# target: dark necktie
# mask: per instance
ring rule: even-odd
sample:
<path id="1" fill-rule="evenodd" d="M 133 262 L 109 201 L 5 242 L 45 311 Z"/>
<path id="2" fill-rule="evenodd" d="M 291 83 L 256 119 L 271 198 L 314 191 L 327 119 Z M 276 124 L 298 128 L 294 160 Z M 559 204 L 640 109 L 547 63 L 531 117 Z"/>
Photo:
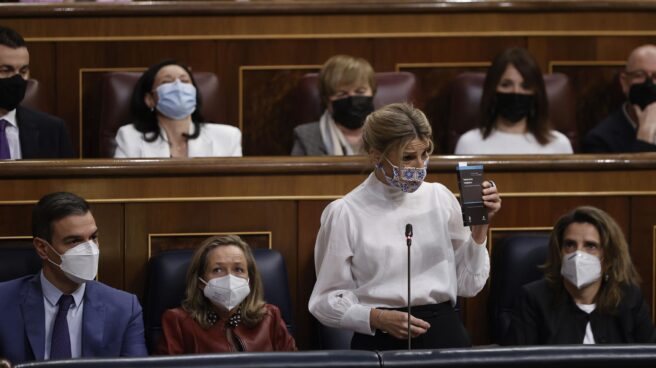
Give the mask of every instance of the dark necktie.
<path id="1" fill-rule="evenodd" d="M 10 159 L 11 157 L 10 153 L 8 140 L 6 134 L 5 129 L 8 124 L 7 120 L 2 119 L 1 121 L 0 119 L 0 159 Z"/>
<path id="2" fill-rule="evenodd" d="M 71 358 L 71 345 L 67 317 L 70 306 L 74 303 L 74 298 L 70 295 L 63 294 L 60 298 L 58 303 L 59 307 L 52 331 L 50 359 L 54 360 L 57 359 L 66 359 Z"/>

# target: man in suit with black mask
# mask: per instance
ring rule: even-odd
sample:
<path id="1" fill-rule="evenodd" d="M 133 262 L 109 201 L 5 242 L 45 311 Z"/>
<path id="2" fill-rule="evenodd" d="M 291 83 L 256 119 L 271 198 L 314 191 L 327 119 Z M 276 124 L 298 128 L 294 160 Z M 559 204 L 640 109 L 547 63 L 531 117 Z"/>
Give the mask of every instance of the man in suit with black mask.
<path id="1" fill-rule="evenodd" d="M 73 154 L 70 138 L 65 122 L 61 119 L 20 105 L 25 95 L 29 73 L 29 53 L 24 40 L 21 35 L 12 29 L 0 26 L 0 159 L 30 159 L 71 158 Z"/>
<path id="2" fill-rule="evenodd" d="M 656 83 L 656 45 L 641 45 L 632 51 L 628 59 L 626 67 L 620 74 L 620 82 L 624 93 L 627 97 L 627 101 L 617 110 L 591 130 L 584 138 L 582 142 L 582 148 L 584 153 L 618 153 L 651 152 L 656 151 Z"/>

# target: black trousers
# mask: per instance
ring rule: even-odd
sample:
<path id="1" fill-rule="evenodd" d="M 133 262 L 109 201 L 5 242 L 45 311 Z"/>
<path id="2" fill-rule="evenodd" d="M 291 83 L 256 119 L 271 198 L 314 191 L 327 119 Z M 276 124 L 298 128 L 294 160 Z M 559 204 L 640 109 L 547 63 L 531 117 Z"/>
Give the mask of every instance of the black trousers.
<path id="1" fill-rule="evenodd" d="M 461 321 L 459 316 L 448 301 L 444 303 L 420 306 L 413 306 L 410 313 L 415 317 L 427 321 L 431 326 L 426 333 L 411 340 L 412 349 L 430 349 L 464 347 L 471 347 L 471 340 Z M 398 339 L 377 329 L 374 336 L 361 334 L 356 332 L 353 337 L 351 343 L 351 348 L 358 350 L 402 350 L 407 349 L 407 339 Z M 378 308 L 407 312 L 407 308 Z"/>

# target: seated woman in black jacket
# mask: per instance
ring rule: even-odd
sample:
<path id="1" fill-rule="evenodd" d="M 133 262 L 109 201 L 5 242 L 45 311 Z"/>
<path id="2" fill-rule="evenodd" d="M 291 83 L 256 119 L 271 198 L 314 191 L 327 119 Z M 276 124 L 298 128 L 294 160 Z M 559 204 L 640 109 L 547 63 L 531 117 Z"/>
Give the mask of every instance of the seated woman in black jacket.
<path id="1" fill-rule="evenodd" d="M 524 286 L 514 311 L 506 343 L 519 345 L 561 344 L 640 343 L 653 342 L 655 332 L 648 307 L 639 289 L 639 276 L 631 260 L 623 233 L 615 221 L 605 211 L 592 207 L 579 207 L 559 219 L 551 234 L 548 259 L 544 266 L 545 278 Z"/>

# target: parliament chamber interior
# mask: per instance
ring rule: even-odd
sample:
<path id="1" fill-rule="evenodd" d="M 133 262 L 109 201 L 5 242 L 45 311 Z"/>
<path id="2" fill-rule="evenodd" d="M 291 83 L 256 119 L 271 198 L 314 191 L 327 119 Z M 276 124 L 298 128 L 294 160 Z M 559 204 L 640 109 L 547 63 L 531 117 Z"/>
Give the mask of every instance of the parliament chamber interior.
<path id="1" fill-rule="evenodd" d="M 74 158 L 0 160 L 0 283 L 40 271 L 42 264 L 33 246 L 32 210 L 41 197 L 52 192 L 72 192 L 88 201 L 98 228 L 100 255 L 96 281 L 137 296 L 142 306 L 146 344 L 151 354 L 162 332 L 161 313 L 181 305 L 186 269 L 194 248 L 208 236 L 236 234 L 250 245 L 262 276 L 266 301 L 278 306 L 298 352 L 250 352 L 144 357 L 93 357 L 61 361 L 5 362 L 20 367 L 136 367 L 285 366 L 366 367 L 370 366 L 437 367 L 565 366 L 656 367 L 656 347 L 648 344 L 501 346 L 501 337 L 510 322 L 510 314 L 522 284 L 541 278 L 551 232 L 560 217 L 577 206 L 593 206 L 609 213 L 624 233 L 651 321 L 656 315 L 656 154 L 652 152 L 586 153 L 582 147 L 585 135 L 628 100 L 620 83 L 630 53 L 641 45 L 656 43 L 656 3 L 651 1 L 493 0 L 365 0 L 127 1 L 0 2 L 0 26 L 12 28 L 24 37 L 30 56 L 30 78 L 22 104 L 63 119 L 70 134 Z M 459 197 L 457 166 L 462 161 L 484 165 L 484 179 L 493 179 L 503 201 L 486 231 L 491 271 L 484 287 L 473 297 L 458 297 L 455 308 L 471 339 L 471 348 L 378 351 L 350 350 L 352 332 L 322 325 L 307 308 L 316 283 L 315 251 L 323 210 L 365 181 L 374 168 L 368 156 L 291 156 L 296 126 L 318 120 L 322 113 L 318 76 L 324 62 L 337 53 L 366 59 L 375 71 L 377 90 L 373 100 L 376 110 L 392 102 L 408 101 L 425 113 L 431 127 L 434 148 L 427 165 L 427 182 L 438 182 Z M 210 121 L 239 128 L 243 157 L 147 158 L 114 158 L 117 130 L 130 122 L 130 98 L 136 82 L 148 67 L 165 59 L 179 60 L 190 67 L 203 100 L 203 115 Z M 466 132 L 477 127 L 485 74 L 497 54 L 510 47 L 526 48 L 542 70 L 552 126 L 570 141 L 573 154 L 455 155 L 457 140 Z M 405 259 L 398 259 L 398 268 L 406 269 Z M 417 239 L 423 230 L 414 226 Z"/>

